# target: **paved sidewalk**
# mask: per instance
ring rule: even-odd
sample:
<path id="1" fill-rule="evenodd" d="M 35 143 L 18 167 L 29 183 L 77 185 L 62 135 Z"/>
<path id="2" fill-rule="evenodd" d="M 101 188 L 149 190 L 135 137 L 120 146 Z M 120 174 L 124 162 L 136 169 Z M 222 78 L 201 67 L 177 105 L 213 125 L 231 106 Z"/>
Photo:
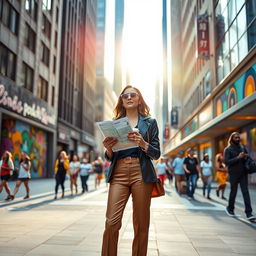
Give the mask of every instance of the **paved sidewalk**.
<path id="1" fill-rule="evenodd" d="M 51 196 L 30 201 L 24 201 L 16 205 L 6 206 L 0 209 L 0 256 L 18 256 L 22 255 L 37 256 L 42 255 L 53 256 L 57 255 L 88 256 L 100 255 L 102 238 L 102 234 L 104 227 L 107 193 L 107 188 L 103 184 L 100 189 L 82 196 L 68 197 L 54 201 Z M 148 256 L 170 256 L 174 255 L 185 256 L 203 255 L 212 256 L 255 255 L 256 247 L 256 228 L 250 224 L 227 216 L 224 211 L 224 206 L 215 202 L 211 202 L 199 195 L 196 195 L 196 201 L 189 201 L 184 197 L 179 197 L 168 185 L 166 197 L 152 199 L 151 223 L 150 227 Z M 131 201 L 129 201 L 124 214 L 122 228 L 120 232 L 119 256 L 131 256 L 131 248 L 133 236 Z"/>

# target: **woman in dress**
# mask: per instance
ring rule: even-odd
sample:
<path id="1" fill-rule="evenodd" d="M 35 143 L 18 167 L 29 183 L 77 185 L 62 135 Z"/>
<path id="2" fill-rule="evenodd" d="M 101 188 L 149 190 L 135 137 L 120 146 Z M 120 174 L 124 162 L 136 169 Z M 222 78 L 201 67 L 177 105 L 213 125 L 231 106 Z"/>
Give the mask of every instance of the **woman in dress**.
<path id="1" fill-rule="evenodd" d="M 105 230 L 103 235 L 102 256 L 117 256 L 118 237 L 124 209 L 129 198 L 132 194 L 133 212 L 133 216 L 134 238 L 132 248 L 132 256 L 147 256 L 148 235 L 150 219 L 150 211 L 151 195 L 153 187 L 153 183 L 158 180 L 151 159 L 157 160 L 160 156 L 160 147 L 158 135 L 158 128 L 156 120 L 150 117 L 149 108 L 145 102 L 141 93 L 137 88 L 129 85 L 124 88 L 119 97 L 115 110 L 115 115 L 114 119 L 118 119 L 123 117 L 127 117 L 132 127 L 138 129 L 130 132 L 127 135 L 128 140 L 136 143 L 138 147 L 113 152 L 112 147 L 117 143 L 117 139 L 112 137 L 108 137 L 103 140 L 103 144 L 106 149 L 106 157 L 111 163 L 107 180 L 110 184 L 108 195 L 108 199 L 106 215 Z"/>
<path id="2" fill-rule="evenodd" d="M 228 175 L 227 167 L 225 166 L 224 159 L 221 153 L 220 153 L 216 155 L 215 165 L 216 169 L 216 176 L 218 184 L 218 188 L 216 190 L 216 194 L 219 198 L 220 194 L 220 190 L 221 192 L 221 197 L 223 200 L 227 200 L 225 196 L 224 195 L 225 190 L 227 181 Z"/>
<path id="3" fill-rule="evenodd" d="M 66 175 L 69 171 L 69 160 L 67 155 L 65 151 L 61 151 L 58 158 L 55 163 L 55 178 L 56 182 L 55 191 L 55 195 L 54 199 L 57 199 L 58 189 L 59 185 L 61 185 L 62 191 L 62 198 L 64 197 L 64 193 L 65 189 L 64 184 L 66 177 Z"/>
<path id="4" fill-rule="evenodd" d="M 29 185 L 29 181 L 31 177 L 30 169 L 31 167 L 31 160 L 29 156 L 24 152 L 22 152 L 19 169 L 18 174 L 18 180 L 16 181 L 16 185 L 13 194 L 13 198 L 14 198 L 19 189 L 19 188 L 22 182 L 24 184 L 26 191 L 26 197 L 25 195 L 24 199 L 29 199 L 29 191 L 30 193 Z"/>

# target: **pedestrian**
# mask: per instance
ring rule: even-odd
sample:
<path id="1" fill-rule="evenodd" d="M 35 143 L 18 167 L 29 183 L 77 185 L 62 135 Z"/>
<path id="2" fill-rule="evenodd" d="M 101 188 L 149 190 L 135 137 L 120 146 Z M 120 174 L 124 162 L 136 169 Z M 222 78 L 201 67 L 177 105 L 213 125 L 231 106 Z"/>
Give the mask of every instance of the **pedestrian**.
<path id="1" fill-rule="evenodd" d="M 18 180 L 16 181 L 16 185 L 13 194 L 13 200 L 20 187 L 21 183 L 23 183 L 25 187 L 26 191 L 26 197 L 25 195 L 24 199 L 29 199 L 29 191 L 30 193 L 29 185 L 29 181 L 31 177 L 30 169 L 31 167 L 31 160 L 29 156 L 24 152 L 22 152 L 19 166 L 18 175 Z"/>
<path id="2" fill-rule="evenodd" d="M 200 164 L 201 170 L 201 175 L 203 183 L 203 196 L 205 196 L 206 188 L 207 190 L 207 199 L 211 200 L 210 194 L 211 192 L 212 173 L 212 169 L 213 167 L 212 163 L 209 159 L 209 155 L 208 154 L 204 154 L 203 161 L 202 160 Z"/>
<path id="3" fill-rule="evenodd" d="M 92 165 L 89 163 L 87 158 L 85 158 L 82 161 L 81 165 L 80 163 L 80 174 L 82 189 L 82 193 L 87 192 L 88 192 L 88 187 L 87 183 L 90 173 L 94 172 L 92 170 Z"/>
<path id="4" fill-rule="evenodd" d="M 240 144 L 240 137 L 239 133 L 235 132 L 231 134 L 231 135 L 228 141 L 228 145 L 224 151 L 224 161 L 227 166 L 229 175 L 229 179 L 231 188 L 230 192 L 228 205 L 226 211 L 229 216 L 235 216 L 234 210 L 235 200 L 237 192 L 238 184 L 240 184 L 241 189 L 244 201 L 245 207 L 246 218 L 249 220 L 255 220 L 256 216 L 253 217 L 250 197 L 248 189 L 248 176 L 247 172 L 245 168 L 245 158 L 248 154 L 247 150 L 244 146 Z"/>
<path id="5" fill-rule="evenodd" d="M 57 199 L 58 189 L 59 185 L 61 185 L 62 191 L 62 198 L 64 197 L 65 187 L 64 188 L 64 183 L 66 178 L 66 174 L 70 173 L 69 172 L 69 159 L 65 151 L 61 151 L 55 163 L 55 178 L 56 182 L 55 191 L 55 195 L 54 199 Z"/>
<path id="6" fill-rule="evenodd" d="M 183 179 L 184 181 L 185 172 L 183 166 L 184 158 L 181 156 L 183 156 L 183 152 L 181 151 L 179 151 L 176 158 L 174 160 L 172 164 L 172 166 L 174 169 L 175 182 L 176 184 L 178 194 L 181 195 L 183 190 L 182 183 Z"/>
<path id="7" fill-rule="evenodd" d="M 160 160 L 161 161 L 156 164 L 156 169 L 158 177 L 161 181 L 163 185 L 164 185 L 164 184 L 166 177 L 166 172 L 168 169 L 163 157 L 161 157 Z"/>
<path id="8" fill-rule="evenodd" d="M 106 216 L 105 229 L 103 237 L 102 252 L 102 256 L 117 256 L 117 251 L 118 237 L 124 209 L 129 198 L 132 194 L 133 214 L 133 218 L 134 238 L 132 248 L 132 256 L 147 256 L 148 235 L 150 219 L 150 211 L 151 195 L 153 188 L 153 183 L 157 181 L 156 174 L 151 159 L 157 160 L 160 156 L 160 148 L 158 134 L 158 128 L 156 120 L 150 117 L 149 108 L 145 102 L 141 93 L 137 88 L 128 85 L 123 90 L 119 98 L 115 110 L 115 120 L 123 117 L 127 117 L 132 127 L 140 130 L 129 132 L 127 138 L 131 141 L 137 143 L 138 147 L 114 152 L 112 151 L 112 147 L 117 143 L 117 139 L 108 137 L 103 140 L 103 144 L 106 149 L 106 159 L 110 160 L 111 164 L 109 169 L 108 182 L 110 182 L 110 186 L 109 190 Z"/>
<path id="9" fill-rule="evenodd" d="M 220 194 L 220 190 L 221 192 L 221 197 L 223 200 L 227 200 L 225 196 L 224 195 L 225 190 L 228 176 L 228 173 L 227 168 L 224 162 L 224 159 L 221 153 L 218 153 L 216 156 L 215 163 L 216 173 L 217 183 L 218 181 L 218 186 L 216 190 L 216 194 L 219 198 Z"/>
<path id="10" fill-rule="evenodd" d="M 185 171 L 187 182 L 187 191 L 188 199 L 190 200 L 194 198 L 194 193 L 197 186 L 197 182 L 199 174 L 199 167 L 197 158 L 193 156 L 193 151 L 190 147 L 188 150 L 187 148 L 187 156 L 184 160 L 183 167 Z"/>
<path id="11" fill-rule="evenodd" d="M 171 163 L 168 163 L 168 159 L 164 159 L 164 163 L 165 162 L 167 167 L 166 172 L 166 178 L 168 179 L 169 183 L 169 185 L 171 185 L 173 180 L 173 171 L 171 165 Z"/>
<path id="12" fill-rule="evenodd" d="M 9 181 L 11 176 L 11 172 L 14 168 L 13 162 L 12 159 L 12 154 L 8 151 L 4 151 L 4 152 L 1 159 L 0 164 L 1 181 L 0 186 L 0 194 L 2 191 L 4 187 L 7 194 L 6 201 L 11 200 L 13 199 L 13 195 L 11 194 L 8 182 Z"/>
<path id="13" fill-rule="evenodd" d="M 101 157 L 99 157 L 94 161 L 93 165 L 93 169 L 95 176 L 95 189 L 100 186 L 101 180 L 102 179 L 104 166 L 103 161 Z"/>
<path id="14" fill-rule="evenodd" d="M 72 160 L 69 165 L 70 177 L 70 184 L 71 196 L 73 196 L 73 184 L 75 187 L 76 194 L 78 193 L 78 189 L 77 182 L 78 175 L 80 168 L 80 164 L 78 156 L 75 154 L 74 153 Z"/>
<path id="15" fill-rule="evenodd" d="M 105 171 L 104 169 L 105 183 L 106 181 L 106 187 L 108 187 L 108 182 L 107 181 L 109 172 L 110 162 L 106 160 L 104 162 Z"/>

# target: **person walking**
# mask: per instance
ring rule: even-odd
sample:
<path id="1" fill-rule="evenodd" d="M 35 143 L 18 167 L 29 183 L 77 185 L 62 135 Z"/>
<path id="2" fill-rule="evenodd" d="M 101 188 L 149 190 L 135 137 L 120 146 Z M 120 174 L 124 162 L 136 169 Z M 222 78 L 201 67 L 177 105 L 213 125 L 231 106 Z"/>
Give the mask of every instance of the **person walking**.
<path id="1" fill-rule="evenodd" d="M 172 163 L 172 167 L 174 168 L 174 173 L 176 186 L 178 194 L 181 195 L 182 193 L 183 188 L 182 187 L 182 182 L 184 178 L 185 174 L 185 172 L 183 166 L 184 158 L 182 157 L 183 153 L 181 150 L 180 152 L 178 152 L 177 156 Z"/>
<path id="2" fill-rule="evenodd" d="M 0 163 L 0 170 L 1 176 L 0 174 L 1 179 L 0 184 L 0 194 L 2 191 L 4 187 L 7 194 L 6 201 L 11 200 L 14 198 L 10 191 L 10 189 L 8 183 L 9 180 L 11 176 L 11 172 L 14 168 L 13 162 L 12 159 L 12 154 L 8 151 L 4 151 Z"/>
<path id="3" fill-rule="evenodd" d="M 207 199 L 211 200 L 210 194 L 211 190 L 212 174 L 212 170 L 213 166 L 211 161 L 209 160 L 209 156 L 208 154 L 204 154 L 203 160 L 200 164 L 201 170 L 201 175 L 203 183 L 203 196 L 205 196 L 206 188 L 207 190 Z"/>
<path id="4" fill-rule="evenodd" d="M 164 185 L 164 184 L 166 177 L 166 173 L 168 170 L 168 168 L 165 162 L 163 157 L 161 157 L 160 160 L 161 161 L 156 164 L 156 169 L 158 177 L 161 181 L 163 185 Z"/>
<path id="5" fill-rule="evenodd" d="M 148 236 L 150 217 L 150 211 L 151 195 L 153 188 L 153 183 L 157 181 L 155 170 L 153 165 L 151 159 L 157 160 L 160 156 L 160 147 L 158 135 L 158 128 L 156 120 L 150 117 L 149 108 L 145 102 L 141 93 L 138 89 L 128 84 L 123 90 L 118 98 L 117 104 L 115 108 L 115 120 L 123 117 L 127 117 L 132 127 L 140 131 L 130 131 L 127 136 L 128 140 L 136 143 L 139 147 L 113 152 L 112 148 L 117 142 L 116 138 L 107 137 L 103 140 L 103 144 L 106 149 L 106 159 L 111 161 L 108 177 L 108 182 L 110 182 L 106 215 L 105 230 L 103 236 L 102 251 L 101 256 L 117 256 L 117 251 L 118 237 L 124 209 L 129 198 L 132 194 L 133 212 L 133 220 L 134 236 L 132 248 L 132 256 L 147 256 Z"/>
<path id="6" fill-rule="evenodd" d="M 89 163 L 87 158 L 85 158 L 82 161 L 81 165 L 80 163 L 80 174 L 82 189 L 82 193 L 87 192 L 88 192 L 88 187 L 87 183 L 90 173 L 94 172 L 92 170 L 92 165 Z"/>
<path id="7" fill-rule="evenodd" d="M 226 211 L 229 216 L 235 216 L 234 210 L 235 200 L 237 193 L 238 184 L 240 184 L 241 189 L 244 201 L 245 207 L 246 218 L 251 221 L 252 220 L 254 221 L 256 217 L 252 214 L 252 210 L 250 197 L 248 189 L 248 176 L 247 172 L 245 168 L 245 157 L 249 154 L 244 146 L 240 144 L 240 133 L 235 132 L 230 135 L 228 142 L 228 146 L 224 149 L 224 161 L 228 168 L 229 178 L 230 183 L 231 187 L 229 198 L 228 207 L 227 205 Z"/>
<path id="8" fill-rule="evenodd" d="M 188 199 L 190 200 L 194 198 L 194 194 L 197 184 L 197 182 L 199 174 L 199 167 L 197 157 L 196 159 L 193 155 L 193 151 L 190 147 L 187 151 L 187 156 L 184 160 L 183 167 L 184 168 L 187 180 L 187 191 Z"/>
<path id="9" fill-rule="evenodd" d="M 55 163 L 55 178 L 56 182 L 55 191 L 55 195 L 54 199 L 57 199 L 58 189 L 59 185 L 61 185 L 62 191 L 62 199 L 64 196 L 65 189 L 64 185 L 66 174 L 69 173 L 69 160 L 67 155 L 65 151 L 61 151 Z"/>
<path id="10" fill-rule="evenodd" d="M 99 157 L 94 161 L 93 165 L 93 169 L 95 174 L 95 189 L 100 186 L 101 180 L 102 179 L 104 166 L 103 161 L 101 157 Z"/>
<path id="11" fill-rule="evenodd" d="M 31 177 L 30 169 L 31 167 L 31 160 L 29 156 L 24 152 L 22 152 L 21 157 L 18 174 L 18 180 L 16 181 L 16 185 L 14 189 L 13 196 L 13 200 L 20 187 L 21 183 L 23 183 L 25 187 L 26 191 L 26 196 L 23 198 L 25 199 L 29 199 L 30 195 L 29 196 L 30 191 L 29 186 L 29 181 Z"/>
<path id="12" fill-rule="evenodd" d="M 78 156 L 75 154 L 74 153 L 72 160 L 69 165 L 70 177 L 70 184 L 71 196 L 73 196 L 73 184 L 75 187 L 76 194 L 78 193 L 78 189 L 77 182 L 78 175 L 80 168 L 80 164 Z"/>
<path id="13" fill-rule="evenodd" d="M 224 195 L 227 181 L 228 175 L 227 167 L 226 166 L 224 162 L 224 159 L 221 153 L 219 153 L 216 155 L 215 164 L 216 172 L 216 176 L 218 184 L 218 186 L 216 190 L 216 194 L 219 198 L 220 194 L 220 190 L 221 192 L 221 197 L 223 200 L 227 200 L 225 196 Z"/>

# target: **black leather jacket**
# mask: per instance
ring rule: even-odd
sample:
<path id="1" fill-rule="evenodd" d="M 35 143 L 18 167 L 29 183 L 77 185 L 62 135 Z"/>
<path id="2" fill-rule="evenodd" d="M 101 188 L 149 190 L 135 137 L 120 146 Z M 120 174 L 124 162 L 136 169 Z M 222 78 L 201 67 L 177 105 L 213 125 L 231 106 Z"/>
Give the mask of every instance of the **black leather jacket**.
<path id="1" fill-rule="evenodd" d="M 224 156 L 224 161 L 228 168 L 229 174 L 240 174 L 245 173 L 245 168 L 244 159 L 239 159 L 237 158 L 241 151 L 242 152 L 248 153 L 245 147 L 241 145 L 237 145 L 231 144 L 231 145 L 226 148 L 225 147 Z"/>
<path id="2" fill-rule="evenodd" d="M 147 154 L 139 148 L 139 156 L 141 168 L 142 176 L 144 182 L 153 183 L 157 181 L 157 179 L 154 167 L 152 163 L 152 159 L 157 160 L 160 156 L 160 145 L 158 135 L 159 133 L 157 124 L 156 120 L 150 117 L 146 116 L 139 115 L 138 128 L 140 133 L 145 141 L 149 143 Z M 118 153 L 114 152 L 110 160 L 105 152 L 105 155 L 106 159 L 111 162 L 110 168 L 109 169 L 109 173 L 107 178 L 107 182 L 110 182 L 114 171 L 117 160 L 117 154 Z"/>

